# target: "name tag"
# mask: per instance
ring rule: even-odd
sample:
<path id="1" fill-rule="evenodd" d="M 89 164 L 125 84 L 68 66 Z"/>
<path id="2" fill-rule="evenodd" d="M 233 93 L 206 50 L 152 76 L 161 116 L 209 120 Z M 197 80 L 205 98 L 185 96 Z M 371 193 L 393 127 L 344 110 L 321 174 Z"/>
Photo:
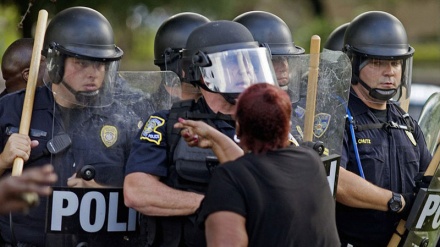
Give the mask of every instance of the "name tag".
<path id="1" fill-rule="evenodd" d="M 124 205 L 123 191 L 122 188 L 107 188 L 103 189 L 89 188 L 73 188 L 55 187 L 48 201 L 46 219 L 46 233 L 74 234 L 91 233 L 111 233 L 134 232 L 138 230 L 137 213 L 134 209 L 128 208 Z"/>

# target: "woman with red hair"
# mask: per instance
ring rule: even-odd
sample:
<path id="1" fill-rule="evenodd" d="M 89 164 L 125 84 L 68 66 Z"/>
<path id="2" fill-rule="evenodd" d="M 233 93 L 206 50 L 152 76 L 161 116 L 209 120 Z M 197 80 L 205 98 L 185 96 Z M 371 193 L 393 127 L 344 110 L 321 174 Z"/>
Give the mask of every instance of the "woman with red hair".
<path id="1" fill-rule="evenodd" d="M 291 107 L 290 99 L 286 92 L 279 88 L 265 83 L 249 86 L 238 98 L 236 114 L 236 134 L 239 140 L 239 145 L 204 122 L 180 119 L 175 128 L 183 128 L 182 135 L 189 145 L 213 149 L 221 164 L 215 170 L 198 216 L 204 223 L 208 246 L 340 246 L 335 220 L 335 203 L 330 191 L 323 165 L 317 153 L 312 149 L 291 145 L 289 138 Z"/>

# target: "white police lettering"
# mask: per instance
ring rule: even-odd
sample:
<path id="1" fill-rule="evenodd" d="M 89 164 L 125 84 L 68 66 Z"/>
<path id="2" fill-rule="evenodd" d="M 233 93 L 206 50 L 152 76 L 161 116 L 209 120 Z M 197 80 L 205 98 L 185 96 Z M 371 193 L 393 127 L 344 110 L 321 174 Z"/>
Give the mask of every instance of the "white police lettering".
<path id="1" fill-rule="evenodd" d="M 117 222 L 117 217 L 109 217 L 108 220 L 108 232 L 123 231 L 135 231 L 136 229 L 136 211 L 132 209 L 129 209 L 128 222 L 129 223 L 123 222 Z M 118 205 L 117 203 L 119 199 L 119 193 L 115 192 L 111 192 L 110 195 L 109 212 L 109 216 L 114 214 L 114 216 L 118 214 Z M 116 203 L 111 203 L 114 202 Z"/>
<path id="2" fill-rule="evenodd" d="M 136 231 L 136 225 L 137 214 L 135 210 L 123 206 L 123 202 L 122 189 L 116 191 L 96 190 L 98 191 L 85 189 L 79 190 L 56 190 L 54 189 L 50 206 L 48 210 L 51 224 L 48 230 L 52 232 L 57 232 L 68 233 L 82 231 L 87 233 L 106 232 L 125 232 Z"/>
<path id="3" fill-rule="evenodd" d="M 331 161 L 330 166 L 329 173 L 327 177 L 327 178 L 330 188 L 332 195 L 336 196 L 335 195 L 335 191 L 334 191 L 337 185 L 336 176 L 337 174 L 338 162 L 337 160 L 333 160 L 335 161 Z"/>
<path id="4" fill-rule="evenodd" d="M 337 189 L 340 160 L 340 155 L 332 154 L 330 155 L 321 157 L 321 159 L 324 165 L 330 190 L 334 198 L 335 198 Z"/>
<path id="5" fill-rule="evenodd" d="M 437 229 L 440 225 L 440 212 L 439 208 L 440 202 L 440 195 L 438 195 L 430 194 L 427 199 L 425 203 L 422 211 L 416 225 L 416 229 L 421 229 L 422 227 L 427 228 L 423 225 L 426 219 L 431 217 L 434 216 L 432 219 L 432 229 Z"/>
<path id="6" fill-rule="evenodd" d="M 72 192 L 68 191 L 53 191 L 53 198 L 51 224 L 51 230 L 57 231 L 61 231 L 62 225 L 62 218 L 66 216 L 70 216 L 74 214 L 76 211 L 78 207 L 78 199 L 76 195 Z M 63 208 L 64 200 L 66 200 L 67 204 L 65 208 Z"/>
<path id="7" fill-rule="evenodd" d="M 80 206 L 80 224 L 82 228 L 87 232 L 93 233 L 99 231 L 104 226 L 106 211 L 105 198 L 101 193 L 97 192 L 87 192 L 83 197 Z M 96 201 L 96 210 L 95 221 L 94 223 L 90 222 L 91 216 L 92 201 Z"/>

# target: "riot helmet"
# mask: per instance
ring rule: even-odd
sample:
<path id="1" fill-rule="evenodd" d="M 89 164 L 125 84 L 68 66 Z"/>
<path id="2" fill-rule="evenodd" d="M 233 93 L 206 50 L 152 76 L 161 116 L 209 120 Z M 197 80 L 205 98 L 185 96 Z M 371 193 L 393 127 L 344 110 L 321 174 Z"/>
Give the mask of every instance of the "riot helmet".
<path id="1" fill-rule="evenodd" d="M 344 23 L 333 30 L 328 37 L 324 45 L 324 48 L 329 50 L 338 51 L 342 51 L 344 46 L 344 35 L 347 28 L 350 23 Z"/>
<path id="2" fill-rule="evenodd" d="M 251 11 L 242 14 L 233 19 L 233 21 L 240 23 L 247 27 L 252 34 L 255 40 L 262 46 L 268 48 L 270 52 L 275 73 L 277 77 L 278 83 L 283 90 L 288 91 L 292 101 L 295 102 L 299 100 L 300 74 L 297 70 L 299 66 L 295 66 L 295 55 L 305 54 L 305 50 L 301 47 L 295 45 L 293 39 L 290 29 L 284 21 L 279 17 L 271 13 L 263 11 Z"/>
<path id="3" fill-rule="evenodd" d="M 208 18 L 200 14 L 189 12 L 184 12 L 172 16 L 163 22 L 156 33 L 154 44 L 154 64 L 158 66 L 163 71 L 174 71 L 182 80 L 182 70 L 180 62 L 180 52 L 185 47 L 188 37 L 193 30 L 197 27 L 210 21 Z"/>
<path id="4" fill-rule="evenodd" d="M 412 57 L 414 53 L 414 48 L 409 45 L 405 29 L 401 22 L 394 16 L 388 13 L 380 11 L 368 11 L 354 18 L 345 31 L 343 52 L 344 51 L 352 61 L 352 84 L 356 84 L 359 82 L 362 86 L 368 90 L 371 97 L 380 100 L 388 100 L 392 98 L 399 99 L 403 96 L 403 99 L 408 98 L 410 94 L 412 65 Z M 385 66 L 390 63 L 398 68 L 398 72 L 401 79 L 397 88 L 389 89 L 373 88 L 367 85 L 364 81 L 360 79 L 360 72 L 367 64 L 372 64 L 378 68 Z"/>
<path id="5" fill-rule="evenodd" d="M 124 52 L 115 45 L 113 30 L 107 19 L 100 13 L 90 8 L 84 7 L 72 7 L 59 12 L 51 21 L 46 30 L 42 54 L 47 57 L 47 69 L 49 78 L 45 80 L 46 86 L 53 91 L 55 98 L 76 105 L 94 107 L 103 106 L 111 104 L 113 97 L 113 90 L 119 62 Z M 77 85 L 79 81 L 83 85 Z"/>
<path id="6" fill-rule="evenodd" d="M 229 103 L 234 104 L 237 96 L 245 89 L 252 84 L 259 83 L 269 83 L 277 86 L 276 79 L 270 59 L 270 55 L 267 49 L 259 46 L 248 29 L 240 23 L 230 21 L 222 20 L 220 21 L 213 21 L 202 25 L 194 30 L 188 38 L 186 46 L 183 50 L 182 55 L 187 81 L 198 85 L 205 90 L 216 93 L 222 94 Z"/>

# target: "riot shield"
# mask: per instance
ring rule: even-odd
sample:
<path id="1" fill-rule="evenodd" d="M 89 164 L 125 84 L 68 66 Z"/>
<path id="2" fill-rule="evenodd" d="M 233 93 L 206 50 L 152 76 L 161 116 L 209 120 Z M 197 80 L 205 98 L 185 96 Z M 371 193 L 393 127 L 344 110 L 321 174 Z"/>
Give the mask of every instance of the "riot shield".
<path id="1" fill-rule="evenodd" d="M 91 108 L 84 107 L 67 109 L 63 107 L 55 107 L 53 123 L 54 123 L 53 137 L 46 147 L 51 156 L 51 161 L 58 176 L 58 182 L 53 188 L 53 194 L 48 198 L 46 208 L 46 246 L 146 246 L 146 236 L 143 226 L 139 221 L 139 216 L 135 210 L 125 207 L 122 187 L 124 179 L 124 166 L 130 152 L 131 143 L 148 116 L 156 111 L 169 109 L 173 101 L 180 99 L 180 82 L 177 76 L 172 72 L 134 72 L 120 72 L 112 104 L 99 108 L 95 107 Z"/>
<path id="2" fill-rule="evenodd" d="M 347 56 L 343 52 L 326 50 L 319 55 L 320 57 L 316 102 L 316 111 L 314 116 L 313 137 L 313 142 L 322 142 L 326 149 L 325 154 L 341 154 L 346 112 L 350 88 L 351 72 L 351 64 Z M 300 75 L 300 100 L 295 104 L 292 119 L 292 134 L 301 144 L 302 140 L 302 133 L 304 129 L 304 124 L 305 108 L 307 96 L 307 74 L 310 55 L 300 55 L 294 57 L 296 67 L 291 68 L 296 71 L 291 73 Z"/>
<path id="3" fill-rule="evenodd" d="M 170 109 L 173 103 L 179 100 L 184 96 L 190 94 L 196 94 L 196 90 L 194 87 L 186 85 L 182 86 L 179 77 L 173 71 L 120 71 L 118 74 L 117 84 L 117 89 L 115 93 L 115 98 L 134 110 L 134 112 L 140 116 L 145 120 L 151 114 L 161 110 Z"/>
<path id="4" fill-rule="evenodd" d="M 427 247 L 436 246 L 439 239 L 440 227 L 440 171 L 438 167 L 440 160 L 439 150 L 437 150 L 440 133 L 440 126 L 439 122 L 440 116 L 440 93 L 437 92 L 431 95 L 426 102 L 422 110 L 419 120 L 419 124 L 425 137 L 428 149 L 433 154 L 433 158 L 425 174 L 427 176 L 433 176 L 427 189 L 420 189 L 418 193 L 414 204 L 405 226 L 407 230 L 404 238 L 400 241 L 399 246 L 420 246 Z"/>
<path id="5" fill-rule="evenodd" d="M 425 139 L 428 149 L 433 156 L 438 146 L 440 137 L 440 126 L 439 122 L 440 116 L 440 92 L 436 92 L 431 95 L 425 103 L 422 109 L 418 122 L 424 135 Z"/>
<path id="6" fill-rule="evenodd" d="M 321 155 L 326 168 L 328 181 L 334 196 L 336 192 L 339 163 L 342 150 L 342 143 L 346 118 L 346 110 L 349 96 L 351 76 L 351 64 L 348 57 L 343 52 L 326 50 L 320 54 L 316 101 L 313 131 L 313 139 L 311 144 L 303 141 L 304 120 L 306 109 L 308 75 L 310 55 L 300 55 L 293 58 L 295 61 L 291 63 L 291 75 L 295 75 L 300 81 L 300 96 L 298 101 L 293 104 L 292 123 L 291 133 L 298 141 L 300 145 L 313 147 Z"/>
<path id="7" fill-rule="evenodd" d="M 440 170 L 438 166 L 440 162 L 440 150 L 437 149 L 431 162 L 424 176 L 432 176 L 432 179 L 427 189 L 420 189 L 417 195 L 416 199 L 406 222 L 402 221 L 399 226 L 404 222 L 404 227 L 397 228 L 397 232 L 403 235 L 403 238 L 394 234 L 388 246 L 401 246 L 408 247 L 416 246 L 431 247 L 436 246 L 439 239 L 440 226 L 440 222 L 439 218 L 440 214 Z"/>

